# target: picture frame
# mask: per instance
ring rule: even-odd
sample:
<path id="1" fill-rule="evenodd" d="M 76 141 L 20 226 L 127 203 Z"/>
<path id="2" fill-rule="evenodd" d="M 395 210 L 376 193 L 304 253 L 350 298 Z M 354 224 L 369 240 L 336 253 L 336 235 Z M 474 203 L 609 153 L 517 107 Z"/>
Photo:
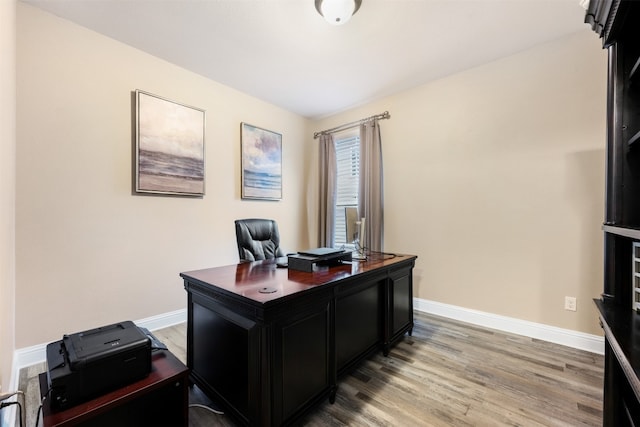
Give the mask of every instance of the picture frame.
<path id="1" fill-rule="evenodd" d="M 242 122 L 241 127 L 241 180 L 242 186 L 241 195 L 242 199 L 277 200 L 282 200 L 282 135 L 278 133 Z"/>
<path id="2" fill-rule="evenodd" d="M 136 137 L 135 160 L 135 192 L 187 196 L 205 196 L 205 134 L 206 112 L 201 109 L 183 104 L 140 90 L 135 90 Z"/>

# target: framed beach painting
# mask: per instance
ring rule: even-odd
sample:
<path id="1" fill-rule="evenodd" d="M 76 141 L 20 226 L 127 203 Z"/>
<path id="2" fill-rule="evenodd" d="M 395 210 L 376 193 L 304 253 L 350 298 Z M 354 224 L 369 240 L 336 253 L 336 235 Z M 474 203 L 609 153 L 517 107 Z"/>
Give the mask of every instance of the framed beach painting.
<path id="1" fill-rule="evenodd" d="M 242 184 L 242 199 L 280 200 L 282 196 L 282 135 L 274 132 L 245 123 L 241 123 L 241 142 L 242 174 L 241 178 Z"/>
<path id="2" fill-rule="evenodd" d="M 140 90 L 136 90 L 136 145 L 135 192 L 191 196 L 203 196 L 205 192 L 205 172 L 204 168 L 205 144 L 205 111 L 175 102 L 163 98 Z"/>

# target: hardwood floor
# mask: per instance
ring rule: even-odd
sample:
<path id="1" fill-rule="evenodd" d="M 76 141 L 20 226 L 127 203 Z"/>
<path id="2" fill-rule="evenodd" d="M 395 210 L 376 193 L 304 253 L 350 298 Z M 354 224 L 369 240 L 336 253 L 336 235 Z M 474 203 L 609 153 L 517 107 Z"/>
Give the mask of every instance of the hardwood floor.
<path id="1" fill-rule="evenodd" d="M 388 358 L 379 353 L 363 363 L 353 372 L 340 380 L 335 404 L 324 402 L 297 424 L 305 426 L 594 426 L 602 426 L 603 356 L 545 342 L 416 312 L 413 336 L 407 336 L 393 348 Z M 180 360 L 186 360 L 186 323 L 154 332 Z M 189 413 L 191 426 L 234 426 L 227 416 L 215 414 L 199 407 L 192 407 Z M 29 414 L 26 426 L 34 426 L 37 407 L 28 404 Z M 207 398 L 195 395 L 190 398 L 190 403 L 200 403 Z M 31 380 L 25 372 L 25 382 Z"/>

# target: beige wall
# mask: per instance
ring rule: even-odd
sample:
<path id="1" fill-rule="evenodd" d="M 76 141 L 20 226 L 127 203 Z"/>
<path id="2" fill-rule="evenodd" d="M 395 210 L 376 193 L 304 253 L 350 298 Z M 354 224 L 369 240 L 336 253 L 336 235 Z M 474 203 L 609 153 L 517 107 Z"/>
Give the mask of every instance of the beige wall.
<path id="1" fill-rule="evenodd" d="M 0 69 L 0 251 L 0 384 L 3 390 L 7 390 L 10 383 L 13 352 L 15 348 L 14 332 L 15 308 L 14 304 L 15 300 L 15 166 L 16 132 L 15 126 L 16 108 L 15 72 L 16 6 L 15 0 L 0 1 L 0 50 L 1 54 Z"/>
<path id="2" fill-rule="evenodd" d="M 233 263 L 238 261 L 233 220 L 242 217 L 270 217 L 280 222 L 283 245 L 296 250 L 307 246 L 305 207 L 304 159 L 308 157 L 307 120 L 27 5 L 19 3 L 17 35 L 18 57 L 17 157 L 16 348 L 21 348 L 54 340 L 68 333 L 127 319 L 134 320 L 185 308 L 186 296 L 179 272 Z M 132 121 L 131 91 L 139 89 L 206 110 L 206 196 L 202 198 L 158 197 L 131 195 Z M 283 199 L 277 202 L 243 201 L 240 197 L 240 123 L 244 121 L 283 134 Z"/>
<path id="3" fill-rule="evenodd" d="M 385 250 L 419 255 L 415 274 L 415 295 L 424 299 L 593 334 L 601 334 L 592 300 L 602 292 L 602 222 L 603 218 L 606 81 L 606 56 L 597 37 L 587 29 L 570 36 L 314 123 L 316 131 L 388 110 L 392 118 L 382 122 L 385 186 Z M 578 312 L 564 311 L 564 296 L 577 296 Z"/>
<path id="4" fill-rule="evenodd" d="M 178 272 L 237 261 L 233 221 L 237 217 L 266 216 L 279 220 L 285 246 L 295 250 L 315 244 L 315 211 L 316 146 L 311 133 L 388 109 L 393 117 L 382 124 L 385 161 L 386 221 L 386 250 L 418 254 L 415 282 L 416 297 L 589 333 L 600 333 L 590 299 L 600 294 L 602 277 L 601 224 L 603 208 L 606 58 L 596 36 L 586 31 L 314 123 L 24 4 L 18 4 L 18 54 L 16 274 L 16 346 L 20 348 L 60 338 L 61 334 L 125 319 L 138 319 L 182 308 L 187 301 Z M 207 195 L 201 199 L 131 195 L 131 90 L 140 89 L 207 110 Z M 284 197 L 279 203 L 240 200 L 239 122 L 243 121 L 283 133 Z M 578 312 L 563 310 L 564 295 L 578 296 Z"/>

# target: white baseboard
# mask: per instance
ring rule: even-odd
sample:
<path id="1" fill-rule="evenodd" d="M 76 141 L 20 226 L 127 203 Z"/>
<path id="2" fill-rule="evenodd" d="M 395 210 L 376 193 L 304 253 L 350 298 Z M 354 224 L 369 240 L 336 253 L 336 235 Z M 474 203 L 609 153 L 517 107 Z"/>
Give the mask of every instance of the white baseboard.
<path id="1" fill-rule="evenodd" d="M 527 321 L 442 303 L 418 298 L 414 298 L 414 308 L 419 311 L 444 317 L 472 324 L 529 337 L 599 354 L 604 355 L 604 337 Z"/>
<path id="2" fill-rule="evenodd" d="M 414 306 L 416 310 L 469 323 L 559 344 L 599 354 L 604 354 L 604 338 L 598 336 L 527 321 L 461 307 L 418 298 L 414 298 Z M 14 354 L 11 385 L 11 390 L 17 387 L 19 369 L 46 361 L 46 343 L 16 350 Z M 138 325 L 153 331 L 186 322 L 187 318 L 187 309 L 182 309 L 134 321 Z"/>
<path id="3" fill-rule="evenodd" d="M 178 324 L 183 323 L 187 321 L 187 312 L 186 308 L 166 313 L 138 320 L 134 322 L 138 326 L 146 328 L 151 331 L 166 328 Z"/>

